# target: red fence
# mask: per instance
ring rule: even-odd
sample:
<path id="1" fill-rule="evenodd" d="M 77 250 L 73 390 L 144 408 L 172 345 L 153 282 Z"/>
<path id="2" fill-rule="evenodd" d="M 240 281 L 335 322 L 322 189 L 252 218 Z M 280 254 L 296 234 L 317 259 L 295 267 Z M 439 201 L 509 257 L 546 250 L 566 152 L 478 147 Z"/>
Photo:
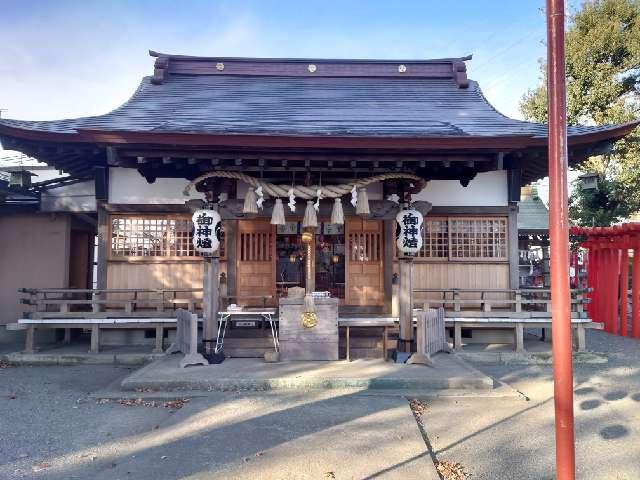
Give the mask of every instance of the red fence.
<path id="1" fill-rule="evenodd" d="M 594 290 L 590 294 L 591 301 L 587 308 L 590 316 L 594 321 L 603 323 L 606 332 L 628 336 L 629 251 L 633 249 L 632 274 L 632 322 L 631 335 L 636 338 L 640 338 L 640 223 L 628 223 L 611 227 L 572 227 L 571 234 L 586 237 L 581 242 L 581 246 L 588 250 L 587 263 L 587 285 Z"/>

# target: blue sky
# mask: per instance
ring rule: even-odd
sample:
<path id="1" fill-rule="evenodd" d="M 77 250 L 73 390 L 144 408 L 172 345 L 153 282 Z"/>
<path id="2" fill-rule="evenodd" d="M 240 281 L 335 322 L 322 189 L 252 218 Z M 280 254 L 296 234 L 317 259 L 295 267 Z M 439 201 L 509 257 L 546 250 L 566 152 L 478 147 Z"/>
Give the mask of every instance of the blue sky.
<path id="1" fill-rule="evenodd" d="M 518 117 L 518 102 L 523 93 L 537 84 L 539 77 L 538 60 L 545 55 L 545 21 L 542 0 L 492 1 L 477 0 L 447 1 L 325 1 L 307 0 L 300 1 L 132 0 L 89 1 L 0 0 L 0 106 L 4 117 L 26 119 L 56 119 L 104 113 L 118 106 L 131 95 L 141 76 L 152 73 L 153 60 L 147 54 L 148 49 L 174 53 L 216 56 L 391 58 L 404 59 L 475 55 L 469 66 L 469 76 L 479 82 L 489 100 L 503 113 Z"/>

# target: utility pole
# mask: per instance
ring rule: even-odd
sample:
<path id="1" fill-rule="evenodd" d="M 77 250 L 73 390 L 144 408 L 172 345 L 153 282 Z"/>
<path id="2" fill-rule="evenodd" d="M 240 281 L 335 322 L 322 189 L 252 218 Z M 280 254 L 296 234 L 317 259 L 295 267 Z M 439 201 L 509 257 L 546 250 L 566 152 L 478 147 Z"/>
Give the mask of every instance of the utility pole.
<path id="1" fill-rule="evenodd" d="M 575 480 L 575 450 L 573 396 L 573 383 L 569 264 L 568 175 L 565 57 L 564 42 L 564 0 L 546 0 L 547 32 L 548 104 L 549 131 L 548 136 L 550 260 L 552 324 L 552 342 L 554 381 L 556 477 L 559 480 Z"/>

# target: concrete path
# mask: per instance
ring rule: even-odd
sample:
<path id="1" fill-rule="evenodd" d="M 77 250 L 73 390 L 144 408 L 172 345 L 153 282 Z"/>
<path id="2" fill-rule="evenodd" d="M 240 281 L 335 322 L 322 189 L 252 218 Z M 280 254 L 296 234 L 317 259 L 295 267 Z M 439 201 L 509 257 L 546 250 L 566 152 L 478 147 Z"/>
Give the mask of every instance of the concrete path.
<path id="1" fill-rule="evenodd" d="M 123 390 L 136 390 L 145 389 L 157 391 L 178 389 L 197 390 L 257 390 L 351 388 L 372 389 L 425 389 L 429 390 L 458 388 L 475 389 L 491 389 L 494 383 L 492 379 L 469 366 L 455 355 L 441 354 L 434 356 L 434 366 L 396 364 L 379 359 L 327 362 L 290 362 L 266 363 L 260 359 L 229 358 L 219 365 L 199 366 L 183 369 L 178 367 L 181 355 L 177 354 L 156 361 L 134 373 L 122 381 Z"/>
<path id="2" fill-rule="evenodd" d="M 512 398 L 461 398 L 455 399 L 437 398 L 428 400 L 429 407 L 423 418 L 427 434 L 438 460 L 447 460 L 461 463 L 475 480 L 554 479 L 554 419 L 552 366 L 502 365 L 476 364 L 478 368 L 526 394 L 531 400 Z M 609 364 L 575 364 L 575 397 L 577 478 L 587 480 L 634 480 L 640 477 L 640 341 L 614 336 L 601 332 L 589 332 L 589 344 L 601 352 L 608 352 Z"/>
<path id="3" fill-rule="evenodd" d="M 2 480 L 27 479 L 67 480 L 74 479 L 134 479 L 138 480 L 201 479 L 360 479 L 369 478 L 438 480 L 435 468 L 406 399 L 399 396 L 360 395 L 340 390 L 247 393 L 203 392 L 178 409 L 164 407 L 161 400 L 157 406 L 127 406 L 114 401 L 96 402 L 96 390 L 111 391 L 129 371 L 123 368 L 84 365 L 72 367 L 9 367 L 0 370 L 0 474 Z M 131 393 L 132 398 L 151 395 Z"/>

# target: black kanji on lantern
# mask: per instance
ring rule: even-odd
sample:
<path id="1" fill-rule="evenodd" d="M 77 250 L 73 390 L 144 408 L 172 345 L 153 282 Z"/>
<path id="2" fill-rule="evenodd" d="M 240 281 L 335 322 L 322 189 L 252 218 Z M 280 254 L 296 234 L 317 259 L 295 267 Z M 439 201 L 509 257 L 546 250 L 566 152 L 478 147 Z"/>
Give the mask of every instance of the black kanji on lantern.
<path id="1" fill-rule="evenodd" d="M 197 240 L 196 246 L 199 248 L 212 248 L 212 242 L 211 238 L 207 237 L 198 237 Z"/>
<path id="2" fill-rule="evenodd" d="M 202 213 L 196 217 L 196 223 L 199 225 L 212 225 L 213 221 L 213 218 L 204 213 Z"/>

